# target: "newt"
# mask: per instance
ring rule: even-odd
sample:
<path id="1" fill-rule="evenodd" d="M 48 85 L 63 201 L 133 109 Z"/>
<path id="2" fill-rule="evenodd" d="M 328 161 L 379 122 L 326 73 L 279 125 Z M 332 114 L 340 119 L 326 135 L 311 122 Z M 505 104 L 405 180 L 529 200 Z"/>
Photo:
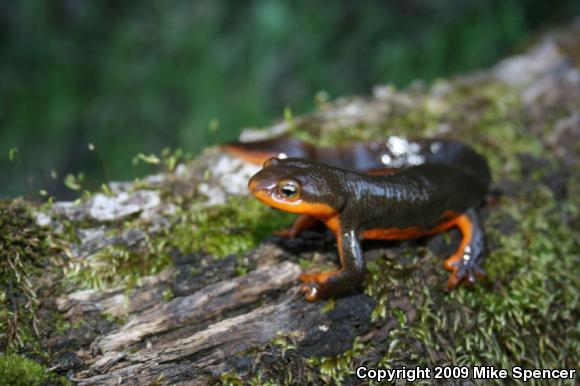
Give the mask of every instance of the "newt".
<path id="1" fill-rule="evenodd" d="M 403 240 L 429 236 L 457 227 L 461 231 L 462 239 L 456 252 L 444 261 L 444 267 L 452 272 L 446 285 L 451 290 L 462 282 L 472 284 L 485 275 L 482 265 L 486 251 L 485 233 L 475 209 L 486 195 L 491 181 L 490 170 L 484 157 L 467 145 L 459 141 L 446 139 L 409 140 L 393 136 L 382 142 L 364 142 L 335 149 L 316 147 L 298 140 L 284 137 L 250 143 L 233 143 L 226 146 L 228 151 L 256 162 L 266 158 L 262 169 L 247 182 L 250 192 L 260 201 L 274 208 L 303 215 L 286 235 L 293 236 L 312 224 L 313 219 L 323 222 L 336 236 L 340 267 L 337 271 L 305 274 L 300 275 L 306 299 L 312 301 L 349 292 L 361 286 L 365 273 L 365 261 L 360 243 L 363 239 L 386 240 Z"/>

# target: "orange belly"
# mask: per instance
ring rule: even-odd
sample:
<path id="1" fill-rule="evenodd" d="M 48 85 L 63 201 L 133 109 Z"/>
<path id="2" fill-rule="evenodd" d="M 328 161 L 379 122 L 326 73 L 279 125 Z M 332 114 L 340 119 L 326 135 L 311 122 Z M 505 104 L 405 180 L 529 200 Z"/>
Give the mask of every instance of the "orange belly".
<path id="1" fill-rule="evenodd" d="M 384 228 L 370 229 L 362 232 L 362 239 L 387 240 L 404 240 L 423 237 L 433 235 L 444 231 L 456 225 L 457 213 L 447 212 L 443 215 L 447 219 L 431 228 L 412 227 L 402 228 Z"/>

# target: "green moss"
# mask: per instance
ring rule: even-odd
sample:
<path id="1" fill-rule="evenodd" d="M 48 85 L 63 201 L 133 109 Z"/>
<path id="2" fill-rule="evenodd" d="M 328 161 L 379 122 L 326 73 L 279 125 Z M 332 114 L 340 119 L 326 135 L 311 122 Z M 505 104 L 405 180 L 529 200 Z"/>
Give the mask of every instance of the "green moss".
<path id="1" fill-rule="evenodd" d="M 10 354 L 0 354 L 0 383 L 12 386 L 27 386 L 44 385 L 48 384 L 53 385 L 69 385 L 72 383 L 65 378 L 52 374 L 43 366 L 27 358 L 20 355 Z"/>
<path id="2" fill-rule="evenodd" d="M 550 191 L 545 188 L 539 188 L 519 197 L 505 200 L 503 209 L 516 219 L 519 229 L 512 235 L 496 235 L 498 244 L 489 257 L 488 270 L 498 284 L 495 291 L 459 292 L 453 294 L 450 299 L 478 312 L 477 319 L 483 323 L 477 328 L 462 336 L 456 351 L 464 355 L 465 360 L 480 363 L 490 359 L 504 367 L 517 360 L 526 361 L 525 365 L 536 367 L 575 367 L 580 359 L 579 333 L 574 322 L 575 317 L 580 311 L 580 268 L 572 256 L 580 256 L 580 236 L 561 221 L 567 210 L 558 209 Z M 475 343 L 482 345 L 483 351 L 467 350 Z"/>
<path id="3" fill-rule="evenodd" d="M 221 384 L 225 386 L 239 386 L 243 385 L 258 386 L 276 386 L 281 384 L 268 379 L 264 379 L 263 375 L 259 374 L 251 378 L 244 377 L 237 374 L 233 372 L 224 372 L 219 378 Z M 292 384 L 291 380 L 284 384 Z"/>
<path id="4" fill-rule="evenodd" d="M 180 211 L 173 219 L 171 229 L 163 237 L 163 248 L 175 248 L 185 254 L 199 251 L 203 251 L 218 257 L 222 257 L 233 254 L 238 255 L 256 246 L 265 238 L 271 236 L 273 231 L 289 226 L 293 216 L 282 212 L 274 212 L 269 208 L 260 203 L 252 197 L 233 197 L 227 204 L 200 209 L 193 206 L 186 210 Z"/>
<path id="5" fill-rule="evenodd" d="M 248 262 L 243 258 L 243 254 L 255 247 L 275 230 L 281 229 L 289 226 L 294 216 L 283 212 L 275 212 L 252 197 L 233 197 L 226 204 L 202 208 L 197 202 L 185 208 L 180 208 L 168 218 L 171 227 L 158 233 L 147 234 L 146 238 L 138 248 L 121 245 L 112 245 L 102 249 L 83 261 L 77 263 L 77 268 L 70 272 L 69 278 L 78 285 L 95 288 L 117 285 L 126 285 L 130 287 L 138 283 L 142 276 L 158 273 L 171 264 L 171 254 L 177 252 L 182 255 L 200 252 L 205 252 L 219 258 L 234 254 L 238 256 L 237 274 L 242 275 L 249 271 Z M 123 230 L 147 227 L 137 218 L 124 224 L 120 229 L 112 229 L 117 234 Z"/>
<path id="6" fill-rule="evenodd" d="M 327 313 L 327 312 L 331 312 L 336 306 L 336 300 L 333 298 L 327 299 L 322 309 L 322 312 Z"/>
<path id="7" fill-rule="evenodd" d="M 346 142 L 372 140 L 382 140 L 388 136 L 395 135 L 410 137 L 422 137 L 428 129 L 435 127 L 442 116 L 441 112 L 434 110 L 424 97 L 420 97 L 410 105 L 403 105 L 393 104 L 389 117 L 374 125 L 367 125 L 359 124 L 351 126 L 345 126 L 340 122 L 325 122 L 325 129 L 320 130 L 320 123 L 315 120 L 311 121 L 307 119 L 290 129 L 291 135 L 319 146 L 325 146 L 332 147 Z"/>
<path id="8" fill-rule="evenodd" d="M 172 290 L 168 288 L 169 289 L 164 290 L 162 295 L 165 301 L 169 301 L 173 299 L 174 298 L 174 294 Z"/>
<path id="9" fill-rule="evenodd" d="M 302 271 L 311 271 L 313 266 L 315 266 L 314 260 L 311 258 L 301 258 L 303 257 L 299 258 L 298 264 Z"/>
<path id="10" fill-rule="evenodd" d="M 276 336 L 272 341 L 273 345 L 278 347 L 281 351 L 281 355 L 284 356 L 287 350 L 295 350 L 297 346 L 297 342 L 303 335 L 299 332 L 291 332 L 293 331 L 285 333 L 279 331 Z"/>
<path id="11" fill-rule="evenodd" d="M 359 338 L 356 338 L 351 349 L 338 356 L 317 358 L 313 357 L 308 360 L 309 365 L 319 369 L 321 379 L 327 384 L 342 384 L 346 377 L 354 373 L 354 368 L 352 365 L 354 358 L 362 353 L 366 346 L 361 342 Z"/>
<path id="12" fill-rule="evenodd" d="M 73 284 L 83 287 L 97 288 L 125 284 L 131 286 L 135 284 L 141 276 L 153 273 L 157 271 L 152 265 L 163 267 L 165 263 L 158 260 L 154 260 L 149 254 L 142 254 L 137 251 L 133 250 L 121 245 L 111 245 L 100 250 L 96 253 L 81 261 L 76 261 L 74 270 L 70 271 L 68 278 Z"/>
<path id="13" fill-rule="evenodd" d="M 64 262 L 63 253 L 63 241 L 46 229 L 37 226 L 32 216 L 32 207 L 20 199 L 9 202 L 0 202 L 0 348 L 5 349 L 23 345 L 35 341 L 38 334 L 39 321 L 36 315 L 36 310 L 39 303 L 37 292 L 39 282 L 38 278 L 45 272 L 48 265 L 62 266 Z"/>
<path id="14" fill-rule="evenodd" d="M 48 379 L 45 368 L 39 364 L 26 358 L 16 355 L 0 355 L 0 378 L 3 384 L 18 386 L 29 386 L 40 385 L 46 382 Z"/>
<path id="15" fill-rule="evenodd" d="M 222 385 L 227 386 L 241 386 L 245 384 L 244 381 L 241 376 L 238 375 L 233 372 L 226 372 L 220 375 L 220 381 Z"/>

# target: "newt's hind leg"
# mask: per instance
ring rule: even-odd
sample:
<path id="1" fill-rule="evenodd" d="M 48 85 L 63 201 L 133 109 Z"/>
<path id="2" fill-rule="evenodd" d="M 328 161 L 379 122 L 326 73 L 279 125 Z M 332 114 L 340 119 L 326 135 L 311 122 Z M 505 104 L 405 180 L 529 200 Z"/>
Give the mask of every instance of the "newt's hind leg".
<path id="1" fill-rule="evenodd" d="M 462 240 L 458 249 L 453 255 L 444 261 L 444 268 L 453 271 L 448 281 L 448 288 L 453 289 L 461 282 L 465 280 L 468 284 L 474 284 L 478 278 L 485 278 L 485 273 L 481 266 L 483 263 L 486 251 L 485 232 L 474 209 L 470 208 L 467 212 L 456 219 L 455 224 L 461 232 L 462 236 Z"/>

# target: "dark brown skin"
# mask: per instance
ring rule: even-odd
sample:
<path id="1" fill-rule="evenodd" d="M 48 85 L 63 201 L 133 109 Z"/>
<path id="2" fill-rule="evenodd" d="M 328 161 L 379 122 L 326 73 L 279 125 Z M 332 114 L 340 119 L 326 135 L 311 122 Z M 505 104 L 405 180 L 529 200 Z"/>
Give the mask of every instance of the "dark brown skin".
<path id="1" fill-rule="evenodd" d="M 422 237 L 442 232 L 452 227 L 458 227 L 463 237 L 457 252 L 445 261 L 444 266 L 452 272 L 447 287 L 453 288 L 463 281 L 474 283 L 477 277 L 484 275 L 481 265 L 485 251 L 485 235 L 474 209 L 485 196 L 490 182 L 490 173 L 485 159 L 461 142 L 446 140 L 409 141 L 395 136 L 382 143 L 372 142 L 362 143 L 350 148 L 351 154 L 348 158 L 352 169 L 364 169 L 367 173 L 348 170 L 334 155 L 343 156 L 348 153 L 346 146 L 335 153 L 328 149 L 322 150 L 311 147 L 309 155 L 322 159 L 325 163 L 299 158 L 278 159 L 270 158 L 264 164 L 263 169 L 249 180 L 249 189 L 259 200 L 272 207 L 313 217 L 321 221 L 336 235 L 341 267 L 338 271 L 302 275 L 307 301 L 347 293 L 361 285 L 365 272 L 365 263 L 360 244 L 361 239 L 395 240 Z M 254 144 L 250 154 L 260 147 L 261 154 L 266 154 L 271 148 Z M 295 225 L 287 235 L 293 236 L 303 228 Z M 375 173 L 381 166 L 389 169 L 386 174 Z M 298 221 L 308 225 L 313 221 L 303 218 Z M 375 171 L 371 176 L 367 171 Z"/>

